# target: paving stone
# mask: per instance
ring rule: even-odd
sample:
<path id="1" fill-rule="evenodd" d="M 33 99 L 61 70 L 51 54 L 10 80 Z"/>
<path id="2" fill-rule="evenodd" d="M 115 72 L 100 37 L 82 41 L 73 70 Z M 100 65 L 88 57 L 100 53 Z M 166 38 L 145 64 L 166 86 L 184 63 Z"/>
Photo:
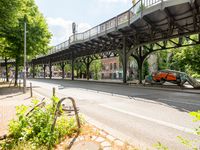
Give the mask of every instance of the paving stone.
<path id="1" fill-rule="evenodd" d="M 107 135 L 108 134 L 103 131 L 99 131 L 99 132 L 101 135 L 106 137 Z"/>
<path id="2" fill-rule="evenodd" d="M 100 145 L 98 143 L 90 141 L 89 142 L 87 141 L 84 141 L 80 142 L 76 144 L 71 147 L 71 150 L 99 150 L 100 149 Z"/>
<path id="3" fill-rule="evenodd" d="M 109 142 L 105 141 L 106 142 L 102 142 L 101 145 L 103 147 L 110 147 L 111 145 Z"/>
<path id="4" fill-rule="evenodd" d="M 98 136 L 92 136 L 91 140 L 95 140 L 97 137 Z"/>
<path id="5" fill-rule="evenodd" d="M 103 150 L 112 150 L 112 148 L 110 147 L 107 147 L 103 148 Z"/>
<path id="6" fill-rule="evenodd" d="M 99 142 L 100 143 L 104 141 L 105 141 L 105 139 L 101 137 L 98 137 L 95 141 Z"/>
<path id="7" fill-rule="evenodd" d="M 97 128 L 93 127 L 93 130 L 96 131 L 97 131 Z"/>
<path id="8" fill-rule="evenodd" d="M 125 144 L 123 142 L 119 140 L 115 140 L 115 144 L 119 146 L 123 146 Z"/>
<path id="9" fill-rule="evenodd" d="M 84 140 L 84 138 L 85 137 L 81 136 L 79 138 L 80 141 Z"/>
<path id="10" fill-rule="evenodd" d="M 107 135 L 106 138 L 111 141 L 114 141 L 116 138 L 110 135 Z"/>

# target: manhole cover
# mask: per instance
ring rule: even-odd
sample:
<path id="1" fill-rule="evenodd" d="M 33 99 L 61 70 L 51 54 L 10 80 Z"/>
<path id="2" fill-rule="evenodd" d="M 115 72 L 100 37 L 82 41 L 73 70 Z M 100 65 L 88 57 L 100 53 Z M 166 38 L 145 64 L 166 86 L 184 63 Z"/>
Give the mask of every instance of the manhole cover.
<path id="1" fill-rule="evenodd" d="M 100 150 L 100 145 L 98 143 L 90 141 L 81 141 L 71 147 L 71 150 Z"/>

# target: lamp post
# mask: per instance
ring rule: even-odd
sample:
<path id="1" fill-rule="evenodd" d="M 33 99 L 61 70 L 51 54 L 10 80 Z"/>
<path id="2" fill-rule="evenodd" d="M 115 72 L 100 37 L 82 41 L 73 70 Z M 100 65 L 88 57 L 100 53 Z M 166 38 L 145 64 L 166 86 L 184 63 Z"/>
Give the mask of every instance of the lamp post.
<path id="1" fill-rule="evenodd" d="M 24 66 L 23 73 L 24 71 L 23 76 L 23 93 L 26 93 L 26 16 L 24 19 Z"/>

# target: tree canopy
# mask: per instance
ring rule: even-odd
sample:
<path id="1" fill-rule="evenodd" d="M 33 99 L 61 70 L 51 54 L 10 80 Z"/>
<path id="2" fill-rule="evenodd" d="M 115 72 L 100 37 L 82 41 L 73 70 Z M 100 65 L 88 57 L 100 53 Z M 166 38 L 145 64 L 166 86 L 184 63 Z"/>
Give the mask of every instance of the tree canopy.
<path id="1" fill-rule="evenodd" d="M 30 60 L 38 55 L 42 53 L 46 53 L 48 50 L 48 45 L 50 41 L 51 35 L 51 34 L 48 29 L 48 26 L 45 19 L 41 13 L 40 13 L 38 8 L 34 1 L 35 0 L 0 0 L 0 50 L 1 54 L 0 55 L 3 57 L 7 57 L 15 59 L 16 65 L 16 78 L 17 80 L 18 67 L 22 61 L 23 60 L 24 40 L 24 26 L 26 21 L 27 27 L 27 56 L 28 60 Z"/>

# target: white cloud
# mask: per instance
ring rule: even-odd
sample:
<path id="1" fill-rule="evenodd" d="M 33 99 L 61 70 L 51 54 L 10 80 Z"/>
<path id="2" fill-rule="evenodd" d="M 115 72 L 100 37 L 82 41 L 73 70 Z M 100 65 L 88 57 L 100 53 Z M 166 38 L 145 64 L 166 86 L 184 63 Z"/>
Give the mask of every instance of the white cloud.
<path id="1" fill-rule="evenodd" d="M 56 45 L 65 41 L 68 40 L 69 36 L 73 35 L 72 34 L 72 23 L 73 21 L 62 19 L 64 18 L 54 18 L 48 17 L 47 20 L 47 22 L 49 26 L 49 28 L 53 35 L 51 43 L 51 45 Z M 91 28 L 91 26 L 87 23 L 80 23 L 76 26 L 78 26 L 78 33 L 83 32 Z"/>

